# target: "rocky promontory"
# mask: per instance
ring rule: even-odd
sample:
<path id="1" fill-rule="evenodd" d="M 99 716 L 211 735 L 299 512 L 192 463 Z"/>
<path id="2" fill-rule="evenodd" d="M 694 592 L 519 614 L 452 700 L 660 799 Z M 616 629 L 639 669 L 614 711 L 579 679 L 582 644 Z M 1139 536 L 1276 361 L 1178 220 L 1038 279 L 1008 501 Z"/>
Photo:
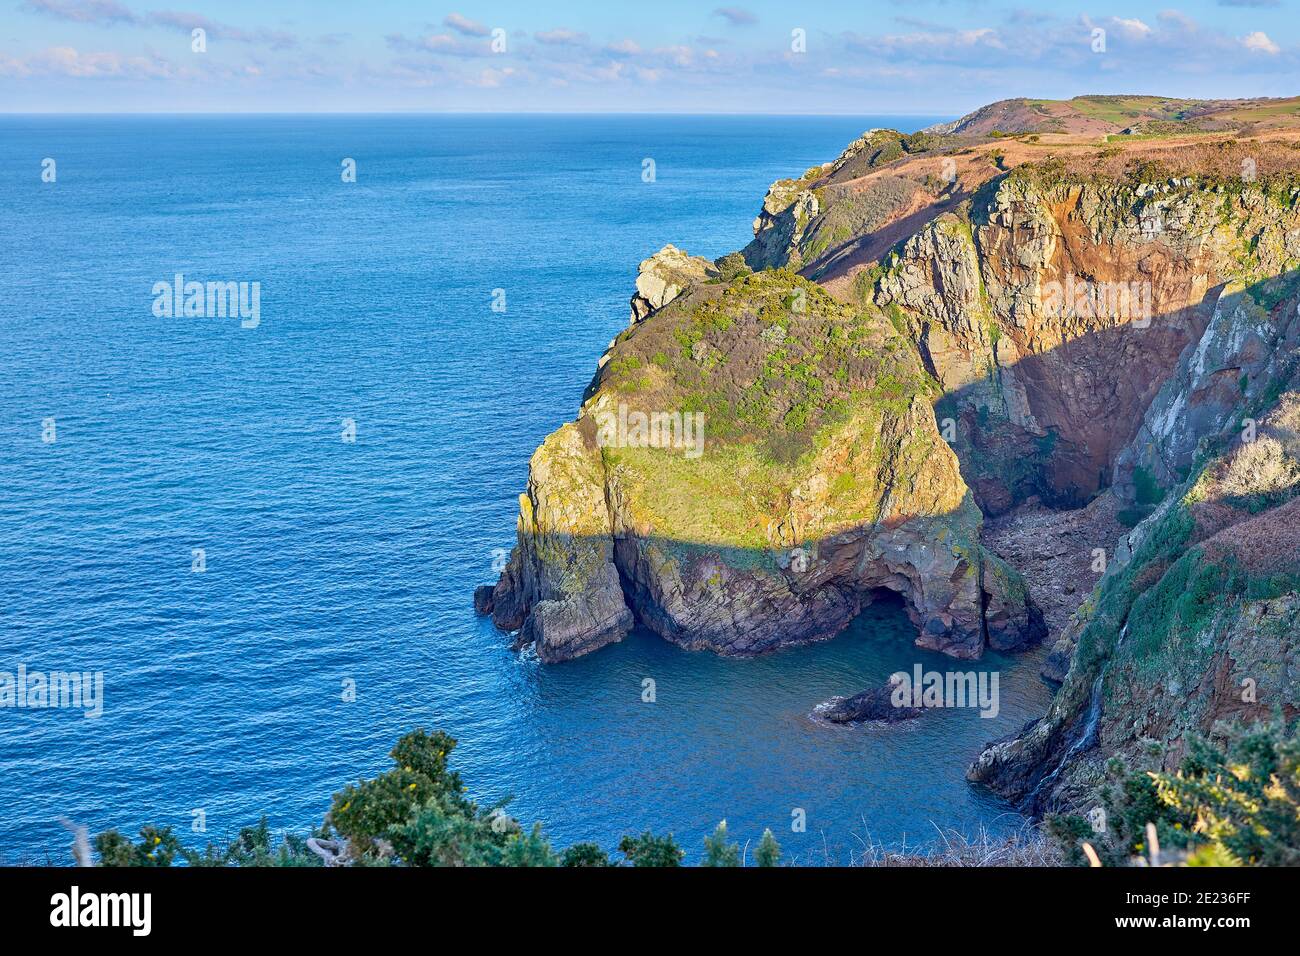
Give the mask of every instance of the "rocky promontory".
<path id="1" fill-rule="evenodd" d="M 882 594 L 901 595 L 921 646 L 964 659 L 1052 640 L 1044 672 L 1061 685 L 1047 714 L 1010 738 L 990 744 L 970 767 L 969 779 L 1035 812 L 1083 807 L 1096 797 L 1109 756 L 1146 769 L 1176 767 L 1194 733 L 1214 735 L 1226 721 L 1300 716 L 1300 516 L 1300 107 L 1290 100 L 1172 101 L 1154 97 L 1083 97 L 1070 101 L 1011 100 L 916 134 L 871 129 L 833 160 L 768 189 L 747 248 L 711 263 L 668 245 L 641 265 L 630 325 L 610 345 L 573 421 L 558 428 L 533 455 L 512 558 L 498 582 L 475 593 L 476 607 L 548 662 L 567 660 L 619 640 L 638 624 L 683 647 L 744 656 L 832 637 Z M 889 696 L 879 687 L 818 709 L 826 719 L 879 720 Z"/>
<path id="2" fill-rule="evenodd" d="M 635 621 L 685 647 L 741 656 L 834 636 L 882 591 L 901 594 L 918 629 L 917 644 L 964 658 L 978 657 L 987 645 L 1006 650 L 1030 645 L 1043 634 L 1017 573 L 979 545 L 981 515 L 962 479 L 956 456 L 939 435 L 931 408 L 934 387 L 910 344 L 876 307 L 849 307 L 794 272 L 775 270 L 698 283 L 623 332 L 603 359 L 578 418 L 549 437 L 532 459 L 528 492 L 520 497 L 519 542 L 499 583 L 477 595 L 478 607 L 547 661 L 565 660 L 622 638 Z"/>

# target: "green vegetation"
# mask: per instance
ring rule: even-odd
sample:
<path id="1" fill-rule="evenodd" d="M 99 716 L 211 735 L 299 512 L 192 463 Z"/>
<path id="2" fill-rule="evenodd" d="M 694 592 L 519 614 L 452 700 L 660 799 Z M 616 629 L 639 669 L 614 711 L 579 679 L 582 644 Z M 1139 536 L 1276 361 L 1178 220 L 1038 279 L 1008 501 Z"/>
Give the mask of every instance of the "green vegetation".
<path id="1" fill-rule="evenodd" d="M 597 379 L 593 402 L 624 402 L 632 408 L 702 413 L 708 453 L 691 458 L 674 449 L 632 447 L 602 448 L 604 468 L 615 471 L 639 514 L 668 540 L 727 546 L 765 554 L 771 543 L 770 529 L 787 514 L 795 487 L 826 467 L 835 472 L 828 503 L 842 524 L 875 521 L 880 506 L 883 469 L 913 475 L 928 466 L 938 438 L 932 431 L 904 425 L 937 395 L 937 385 L 924 371 L 899 313 L 888 317 L 872 304 L 850 305 L 837 301 L 818 285 L 788 270 L 769 270 L 740 276 L 726 286 L 703 289 L 672 303 L 621 337 Z M 955 499 L 926 506 L 931 511 L 947 512 L 960 503 Z"/>
<path id="2" fill-rule="evenodd" d="M 1086 117 L 1118 125 L 1132 125 L 1134 120 L 1149 119 L 1160 121 L 1181 121 L 1191 103 L 1185 100 L 1175 100 L 1152 96 L 1085 95 L 1068 100 L 1069 105 Z"/>
<path id="3" fill-rule="evenodd" d="M 1137 503 L 1144 506 L 1153 506 L 1158 504 L 1163 500 L 1165 492 L 1153 475 L 1146 469 L 1140 466 L 1135 469 L 1133 477 L 1135 488 L 1135 495 Z"/>
<path id="4" fill-rule="evenodd" d="M 561 867 L 607 867 L 612 865 L 608 855 L 598 844 L 587 842 L 582 842 L 573 845 L 562 852 L 560 863 Z"/>
<path id="5" fill-rule="evenodd" d="M 774 867 L 779 865 L 781 850 L 770 829 L 765 829 L 755 854 L 756 862 L 759 867 Z"/>
<path id="6" fill-rule="evenodd" d="M 115 867 L 169 867 L 179 858 L 190 866 L 212 867 L 231 866 L 319 866 L 321 861 L 307 850 L 305 839 L 288 834 L 277 843 L 271 833 L 267 818 L 263 817 L 257 826 L 243 828 L 235 838 L 224 845 L 208 844 L 203 850 L 193 850 L 182 845 L 170 827 L 161 828 L 146 826 L 141 829 L 138 843 L 112 829 L 97 835 L 92 844 L 102 866 Z"/>
<path id="7" fill-rule="evenodd" d="M 912 181 L 896 176 L 881 176 L 864 191 L 831 185 L 819 191 L 822 212 L 809 225 L 800 244 L 800 257 L 803 262 L 812 263 L 828 252 L 837 250 L 850 241 L 870 234 L 909 203 L 919 187 Z"/>
<path id="8" fill-rule="evenodd" d="M 648 831 L 638 837 L 624 836 L 620 842 L 619 849 L 631 866 L 638 867 L 680 867 L 684 858 L 684 852 L 676 843 L 671 834 L 658 838 Z"/>
<path id="9" fill-rule="evenodd" d="M 874 132 L 865 145 L 857 154 L 849 158 L 831 177 L 832 182 L 842 182 L 860 177 L 871 171 L 908 156 L 941 149 L 956 142 L 959 138 L 948 136 L 939 136 L 921 131 L 911 134 L 903 134 L 897 131 L 881 129 Z"/>
<path id="10" fill-rule="evenodd" d="M 1103 580 L 1098 600 L 1080 636 L 1078 651 L 1081 674 L 1094 674 L 1102 662 L 1109 657 L 1122 629 L 1128 620 L 1135 601 L 1154 583 L 1153 571 L 1158 574 L 1183 554 L 1194 529 L 1194 520 L 1186 507 L 1179 504 L 1168 509 L 1149 529 L 1129 562 L 1111 577 Z M 1077 681 L 1075 693 L 1086 692 L 1086 681 Z"/>
<path id="11" fill-rule="evenodd" d="M 1106 137 L 1106 142 L 1130 142 L 1189 136 L 1221 134 L 1222 130 L 1207 129 L 1193 121 L 1176 121 L 1155 120 L 1140 123 L 1137 133 L 1111 134 Z"/>
<path id="12" fill-rule="evenodd" d="M 402 737 L 390 753 L 395 766 L 377 777 L 348 786 L 335 795 L 324 826 L 310 836 L 345 847 L 339 861 L 352 865 L 435 867 L 606 867 L 614 865 L 605 850 L 593 842 L 579 842 L 556 854 L 537 823 L 527 830 L 504 812 L 504 802 L 484 809 L 469 798 L 459 775 L 448 768 L 448 759 L 456 745 L 455 739 L 440 731 L 430 734 L 419 729 Z M 256 827 L 245 828 L 228 844 L 195 850 L 184 847 L 171 828 L 145 826 L 136 842 L 112 829 L 99 834 L 92 843 L 99 865 L 111 867 L 168 867 L 179 861 L 195 867 L 323 866 L 323 859 L 309 848 L 307 838 L 286 834 L 277 844 L 264 817 Z M 638 837 L 624 836 L 618 847 L 626 865 L 638 867 L 681 867 L 685 854 L 670 834 L 661 837 L 647 831 Z M 739 845 L 729 841 L 725 820 L 705 842 L 704 866 L 741 866 Z M 778 866 L 781 852 L 770 830 L 765 830 L 756 853 L 757 866 Z"/>
<path id="13" fill-rule="evenodd" d="M 728 254 L 716 260 L 714 264 L 718 270 L 718 278 L 709 281 L 715 282 L 728 283 L 742 276 L 751 274 L 753 270 L 746 262 L 742 253 L 737 251 Z"/>
<path id="14" fill-rule="evenodd" d="M 1148 824 L 1154 827 L 1162 860 L 1192 866 L 1300 866 L 1300 737 L 1281 719 L 1248 727 L 1235 725 L 1227 730 L 1226 739 L 1215 741 L 1194 737 L 1180 769 L 1176 773 L 1132 772 L 1118 759 L 1108 765 L 1109 781 L 1101 790 L 1109 824 L 1104 835 L 1095 834 L 1087 821 L 1077 816 L 1057 817 L 1048 821 L 1049 832 L 1063 844 L 1070 862 L 1083 863 L 1082 842 L 1092 845 L 1104 865 L 1125 865 L 1133 855 L 1150 858 L 1155 848 L 1149 845 Z"/>
<path id="15" fill-rule="evenodd" d="M 701 865 L 707 867 L 740 867 L 740 848 L 738 844 L 728 842 L 728 836 L 726 822 L 722 821 L 718 825 L 713 834 L 705 839 L 705 853 Z"/>
<path id="16" fill-rule="evenodd" d="M 1138 507 L 1134 506 L 1121 509 L 1116 516 L 1118 522 L 1124 527 L 1131 530 L 1137 526 L 1154 512 L 1154 509 L 1148 506 Z"/>

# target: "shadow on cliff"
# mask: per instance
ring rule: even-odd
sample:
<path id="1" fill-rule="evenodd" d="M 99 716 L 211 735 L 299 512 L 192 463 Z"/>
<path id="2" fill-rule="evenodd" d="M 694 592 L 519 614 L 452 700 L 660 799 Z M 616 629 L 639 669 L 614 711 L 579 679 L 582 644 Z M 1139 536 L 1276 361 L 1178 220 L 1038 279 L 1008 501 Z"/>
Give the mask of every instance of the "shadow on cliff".
<path id="1" fill-rule="evenodd" d="M 849 279 L 856 269 L 881 261 L 888 252 L 918 232 L 929 222 L 946 213 L 953 211 L 976 194 L 971 190 L 962 190 L 944 194 L 931 203 L 886 224 L 863 236 L 856 236 L 824 252 L 811 263 L 800 270 L 801 274 L 824 285 L 838 284 Z"/>
<path id="2" fill-rule="evenodd" d="M 979 658 L 985 650 L 1016 651 L 1038 644 L 1047 633 L 1041 614 L 1032 606 L 1017 575 L 979 544 L 980 515 L 967 491 L 961 509 L 940 515 L 918 515 L 847 527 L 829 535 L 808 537 L 786 547 L 755 548 L 630 533 L 582 536 L 528 528 L 521 536 L 497 585 L 479 587 L 474 595 L 477 612 L 491 615 L 498 628 L 515 634 L 515 647 L 532 645 L 545 663 L 568 660 L 622 639 L 636 624 L 681 647 L 733 656 L 750 656 L 829 639 L 841 632 L 867 607 L 887 594 L 901 599 L 917 631 L 916 646 L 963 659 Z"/>
<path id="3" fill-rule="evenodd" d="M 936 422 L 958 455 L 963 476 L 985 516 L 1002 514 L 1034 496 L 1057 510 L 1080 508 L 1112 486 L 1124 503 L 1149 510 L 1167 489 L 1185 477 L 1195 451 L 1195 441 L 1172 458 L 1163 457 L 1151 441 L 1132 446 L 1143 434 L 1144 419 L 1161 389 L 1177 374 L 1183 356 L 1200 344 L 1222 298 L 1226 308 L 1234 308 L 1243 294 L 1264 307 L 1280 336 L 1287 332 L 1282 313 L 1292 308 L 1290 292 L 1300 286 L 1300 270 L 1293 270 L 1225 297 L 1223 283 L 1210 289 L 1198 304 L 1154 315 L 1143 328 L 1130 323 L 1085 333 L 1050 350 L 994 363 L 984 378 L 944 395 L 935 405 Z M 1222 367 L 1201 370 L 1194 388 L 1174 410 L 1177 416 L 1164 425 L 1200 434 L 1251 403 L 1268 385 L 1269 341 L 1246 336 L 1232 354 L 1209 357 Z M 937 376 L 923 339 L 919 349 L 930 373 Z"/>
<path id="4" fill-rule="evenodd" d="M 1113 565 L 1103 580 L 1095 608 L 1078 634 L 1080 650 L 1048 714 L 1016 735 L 990 745 L 972 767 L 969 777 L 1034 815 L 1073 807 L 1090 792 L 1090 777 L 1071 774 L 1073 765 L 1099 748 L 1135 740 L 1125 722 L 1124 703 L 1111 731 L 1107 731 L 1107 674 L 1135 620 L 1151 641 L 1152 623 L 1147 617 L 1173 614 L 1161 594 L 1181 595 L 1184 584 L 1167 584 L 1179 558 L 1195 550 L 1194 565 L 1212 579 L 1217 566 L 1231 568 L 1202 599 L 1220 608 L 1242 593 L 1267 594 L 1274 587 L 1285 587 L 1296 557 L 1295 499 L 1268 483 L 1257 458 L 1246 466 L 1248 477 L 1263 481 L 1264 491 L 1236 498 L 1213 486 L 1233 471 L 1218 472 L 1186 511 L 1190 525 L 1180 536 L 1181 519 L 1164 520 L 1138 534 L 1131 562 Z M 1137 454 L 1114 461 L 1115 487 L 1137 506 L 1135 520 L 1152 513 L 1174 487 L 1182 485 L 1207 461 L 1246 447 L 1240 430 L 1246 418 L 1254 420 L 1258 435 L 1284 445 L 1295 440 L 1299 430 L 1269 414 L 1297 384 L 1300 365 L 1300 270 L 1291 270 L 1241 290 L 1251 301 L 1223 299 L 1225 322 L 1201 341 L 1206 325 L 1192 323 L 1198 331 L 1178 396 L 1161 396 L 1159 441 L 1126 422 L 1118 437 L 1138 437 Z M 1197 693 L 1213 687 L 1226 712 L 1238 717 L 1244 710 L 1239 686 L 1226 680 L 1224 665 L 1208 669 Z M 1139 694 L 1143 733 L 1152 731 L 1151 699 Z M 1165 637 L 1186 642 L 1197 635 L 1174 630 Z M 1211 709 L 1199 728 L 1207 734 L 1217 717 Z M 1222 653 L 1228 668 L 1239 654 Z M 1221 287 L 1206 294 L 1209 301 L 1217 300 Z M 1149 592 L 1156 597 L 1137 614 Z M 1194 694 L 1177 706 L 1190 708 Z"/>
<path id="5" fill-rule="evenodd" d="M 900 595 L 918 631 L 917 646 L 968 659 L 979 657 L 986 648 L 1012 651 L 1032 646 L 1046 635 L 1042 617 L 1027 599 L 1023 582 L 1010 581 L 978 543 L 979 511 L 997 515 L 1035 495 L 1053 507 L 1078 508 L 1119 478 L 1126 496 L 1159 500 L 1159 476 L 1144 474 L 1131 461 L 1117 469 L 1121 453 L 1137 436 L 1152 401 L 1206 331 L 1223 286 L 1210 289 L 1199 304 L 1154 316 L 1142 325 L 1126 324 L 1086 333 L 1045 352 L 994 363 L 986 377 L 942 397 L 935 406 L 936 423 L 955 450 L 970 494 L 963 508 L 948 514 L 905 516 L 776 549 L 756 549 L 625 533 L 585 537 L 538 531 L 543 540 L 522 537 L 501 580 L 475 592 L 475 606 L 549 662 L 571 659 L 623 638 L 636 623 L 685 648 L 747 656 L 832 638 L 883 591 Z M 1267 355 L 1251 354 L 1211 372 L 1179 413 L 1238 408 L 1262 388 Z M 1297 280 L 1293 272 L 1245 289 L 1253 299 L 1279 306 L 1276 290 Z M 920 357 L 934 375 L 923 335 Z M 672 508 L 672 502 L 651 502 L 652 509 Z"/>

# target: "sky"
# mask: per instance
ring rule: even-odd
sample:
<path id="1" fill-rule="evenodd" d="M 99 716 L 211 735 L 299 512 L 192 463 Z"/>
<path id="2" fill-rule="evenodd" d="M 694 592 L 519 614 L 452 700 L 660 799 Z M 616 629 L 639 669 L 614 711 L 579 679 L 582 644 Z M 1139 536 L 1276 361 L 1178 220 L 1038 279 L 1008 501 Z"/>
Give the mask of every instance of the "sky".
<path id="1" fill-rule="evenodd" d="M 386 112 L 391 111 L 788 113 L 958 115 L 988 102 L 1015 96 L 1062 98 L 1089 93 L 1147 93 L 1180 97 L 1288 96 L 1300 93 L 1300 0 L 1201 0 L 1176 4 L 1090 0 L 1083 5 L 985 0 L 756 0 L 713 7 L 707 0 L 512 0 L 508 2 L 379 0 L 0 0 L 0 112 Z"/>

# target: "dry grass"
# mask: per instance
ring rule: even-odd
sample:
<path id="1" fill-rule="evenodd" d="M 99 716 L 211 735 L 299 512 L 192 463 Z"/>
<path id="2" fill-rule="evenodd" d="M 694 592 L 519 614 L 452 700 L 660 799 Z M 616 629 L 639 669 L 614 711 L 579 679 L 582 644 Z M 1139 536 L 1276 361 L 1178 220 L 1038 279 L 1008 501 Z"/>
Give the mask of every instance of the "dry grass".
<path id="1" fill-rule="evenodd" d="M 955 830 L 936 830 L 937 836 L 927 843 L 916 846 L 887 847 L 871 838 L 860 840 L 860 847 L 851 854 L 851 865 L 867 867 L 1052 867 L 1065 865 L 1058 848 L 1051 844 L 1036 825 L 1026 824 L 1023 828 L 1007 837 L 994 837 L 983 826 L 971 836 Z"/>
<path id="2" fill-rule="evenodd" d="M 1227 528 L 1208 540 L 1204 545 L 1207 558 L 1216 562 L 1230 555 L 1234 557 L 1251 573 L 1259 576 L 1294 572 L 1300 553 L 1300 498 L 1295 498 L 1284 505 Z"/>
<path id="3" fill-rule="evenodd" d="M 1233 555 L 1251 572 L 1268 574 L 1291 569 L 1300 551 L 1300 523 L 1295 519 L 1300 506 L 1300 393 L 1286 393 L 1260 424 L 1259 433 L 1253 442 L 1242 443 L 1205 473 L 1193 492 L 1192 510 L 1197 522 L 1196 540 L 1205 542 L 1207 555 L 1215 559 Z"/>
<path id="4" fill-rule="evenodd" d="M 1048 150 L 1026 148 L 1020 145 L 1006 145 L 1008 163 L 1012 166 L 1049 159 L 1059 174 L 1083 178 L 1098 177 L 1106 179 L 1151 181 L 1192 176 L 1228 181 L 1240 181 L 1246 159 L 1252 161 L 1260 182 L 1300 175 L 1300 143 L 1292 130 L 1283 135 L 1268 139 L 1235 139 L 1204 135 L 1179 139 L 1126 141 L 1119 137 L 1100 149 L 1079 144 L 1059 144 Z"/>
<path id="5" fill-rule="evenodd" d="M 1244 445 L 1227 461 L 1217 477 L 1217 487 L 1224 497 L 1245 501 L 1258 501 L 1263 504 L 1284 502 L 1300 491 L 1300 461 L 1290 455 L 1282 443 L 1272 436 L 1261 436 L 1255 441 Z"/>

